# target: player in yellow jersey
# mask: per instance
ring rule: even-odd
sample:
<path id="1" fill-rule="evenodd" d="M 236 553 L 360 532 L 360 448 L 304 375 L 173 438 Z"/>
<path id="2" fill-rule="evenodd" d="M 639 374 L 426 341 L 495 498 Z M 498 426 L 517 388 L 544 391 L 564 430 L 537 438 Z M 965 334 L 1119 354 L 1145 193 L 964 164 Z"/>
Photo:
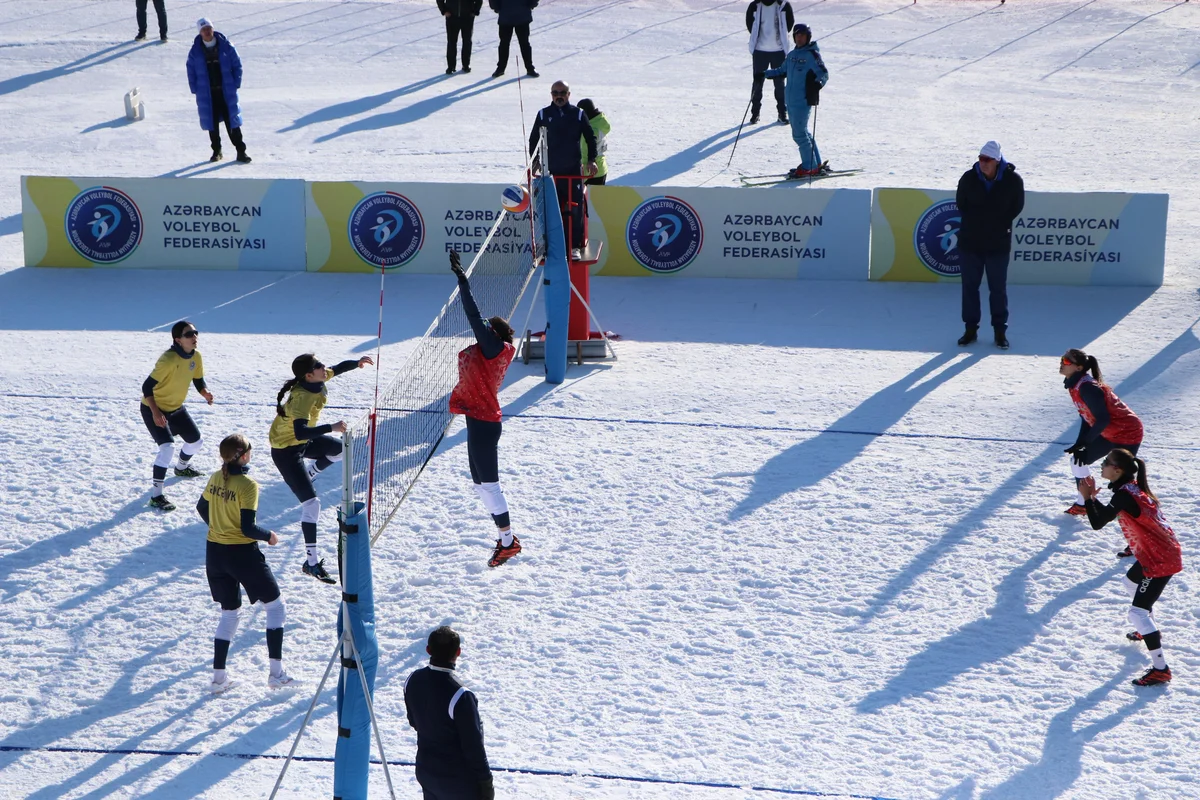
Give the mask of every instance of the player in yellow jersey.
<path id="1" fill-rule="evenodd" d="M 323 470 L 342 459 L 343 445 L 341 439 L 328 435 L 333 432 L 342 433 L 347 429 L 344 420 L 325 425 L 318 424 L 320 413 L 327 403 L 326 381 L 351 370 L 373 364 L 371 357 L 343 361 L 331 368 L 325 367 L 312 353 L 297 356 L 292 363 L 293 379 L 287 381 L 277 395 L 277 413 L 270 430 L 272 459 L 286 483 L 301 503 L 301 526 L 306 548 L 306 562 L 301 571 L 326 583 L 336 583 L 318 559 L 316 545 L 320 503 L 313 486 L 313 479 Z"/>
<path id="2" fill-rule="evenodd" d="M 285 609 L 276 580 L 258 545 L 259 540 L 273 546 L 278 542 L 277 534 L 258 525 L 256 520 L 259 492 L 258 484 L 246 474 L 251 456 L 251 444 L 243 434 L 231 434 L 220 443 L 221 470 L 213 474 L 196 506 L 197 511 L 208 526 L 206 572 L 212 598 L 221 605 L 221 614 L 214 640 L 212 693 L 222 693 L 233 684 L 226 674 L 226 660 L 230 645 L 237 628 L 243 587 L 252 605 L 261 600 L 265 609 L 267 643 L 270 668 L 268 687 L 274 689 L 292 685 L 294 680 L 283 671 L 281 662 Z"/>
<path id="3" fill-rule="evenodd" d="M 214 398 L 205 385 L 203 361 L 197 348 L 199 331 L 188 320 L 182 320 L 172 326 L 173 345 L 158 359 L 152 372 L 142 385 L 141 413 L 144 423 L 159 447 L 158 455 L 154 462 L 151 507 L 164 511 L 174 511 L 176 506 L 163 495 L 163 484 L 174 454 L 174 436 L 180 436 L 185 441 L 174 467 L 175 476 L 190 478 L 202 475 L 188 463 L 202 445 L 201 434 L 184 405 L 190 382 L 211 406 Z"/>

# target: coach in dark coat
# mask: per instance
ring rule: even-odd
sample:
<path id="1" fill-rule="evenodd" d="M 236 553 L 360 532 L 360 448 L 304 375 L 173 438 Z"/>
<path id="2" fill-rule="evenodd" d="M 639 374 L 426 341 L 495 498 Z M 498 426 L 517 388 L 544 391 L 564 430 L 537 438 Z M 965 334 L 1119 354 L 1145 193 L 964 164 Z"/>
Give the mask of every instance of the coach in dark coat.
<path id="1" fill-rule="evenodd" d="M 498 65 L 492 77 L 499 77 L 504 74 L 507 66 L 512 33 L 516 32 L 523 62 L 528 76 L 534 78 L 539 77 L 533 64 L 531 47 L 529 41 L 530 25 L 532 21 L 532 9 L 538 5 L 539 0 L 489 0 L 489 7 L 498 14 L 499 34 L 499 44 Z"/>
<path id="2" fill-rule="evenodd" d="M 546 134 L 548 164 L 542 165 L 546 172 L 555 177 L 555 189 L 563 216 L 564 234 L 568 249 L 572 251 L 581 250 L 587 246 L 583 228 L 584 212 L 582 182 L 577 176 L 590 176 L 596 173 L 597 144 L 594 130 L 583 111 L 570 103 L 570 88 L 564 81 L 556 81 L 551 88 L 552 103 L 539 111 L 530 132 L 529 151 L 531 155 L 536 153 L 543 128 Z M 587 152 L 588 165 L 583 167 L 581 141 Z M 571 253 L 573 258 L 579 254 Z"/>
<path id="3" fill-rule="evenodd" d="M 220 123 L 224 122 L 230 139 L 236 149 L 238 162 L 250 163 L 241 132 L 242 118 L 238 94 L 242 81 L 242 63 L 236 50 L 224 35 L 215 31 L 211 22 L 206 17 L 197 21 L 198 31 L 186 61 L 189 87 L 196 99 L 200 126 L 209 132 L 213 153 L 211 161 L 222 160 L 222 146 L 219 130 Z"/>
<path id="4" fill-rule="evenodd" d="M 470 73 L 473 26 L 475 17 L 479 15 L 482 7 L 482 0 L 437 0 L 438 8 L 445 18 L 447 41 L 447 67 L 446 74 L 453 74 L 456 70 L 457 45 L 460 34 L 462 38 L 461 60 L 463 73 Z"/>
<path id="5" fill-rule="evenodd" d="M 1012 224 L 1024 207 L 1024 184 L 1014 165 L 1006 161 L 997 142 L 989 141 L 982 147 L 976 164 L 962 175 L 957 187 L 956 204 L 961 215 L 961 225 L 958 237 L 962 284 L 962 315 L 965 331 L 958 344 L 967 345 L 975 341 L 981 320 L 980 287 L 985 274 L 987 279 L 991 321 L 997 346 L 1004 350 L 1010 346 L 1006 335 L 1008 316 L 1006 285 L 1011 246 Z"/>

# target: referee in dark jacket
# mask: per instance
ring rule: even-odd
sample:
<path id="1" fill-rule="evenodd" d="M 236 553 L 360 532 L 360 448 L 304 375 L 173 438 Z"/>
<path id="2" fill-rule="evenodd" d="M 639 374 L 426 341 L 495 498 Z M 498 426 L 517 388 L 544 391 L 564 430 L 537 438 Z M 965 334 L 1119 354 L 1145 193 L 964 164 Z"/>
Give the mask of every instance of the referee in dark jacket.
<path id="1" fill-rule="evenodd" d="M 549 163 L 540 166 L 555 178 L 555 190 L 563 214 L 564 235 L 568 249 L 578 251 L 587 246 L 583 231 L 584 210 L 582 181 L 571 176 L 590 176 L 596 173 L 597 146 L 595 133 L 586 114 L 570 102 L 570 87 L 563 81 L 556 81 L 551 88 L 552 103 L 539 111 L 530 132 L 529 152 L 532 156 L 537 150 L 541 132 L 545 128 Z M 588 163 L 585 167 L 581 160 L 581 136 L 587 151 Z"/>
<path id="2" fill-rule="evenodd" d="M 414 672 L 405 683 L 404 696 L 409 724 L 417 731 L 416 777 L 424 792 L 424 800 L 495 800 L 493 780 L 484 745 L 482 725 L 475 696 L 454 675 L 456 661 L 461 654 L 460 637 L 452 628 L 443 625 L 430 634 L 426 649 L 430 656 L 430 665 Z"/>

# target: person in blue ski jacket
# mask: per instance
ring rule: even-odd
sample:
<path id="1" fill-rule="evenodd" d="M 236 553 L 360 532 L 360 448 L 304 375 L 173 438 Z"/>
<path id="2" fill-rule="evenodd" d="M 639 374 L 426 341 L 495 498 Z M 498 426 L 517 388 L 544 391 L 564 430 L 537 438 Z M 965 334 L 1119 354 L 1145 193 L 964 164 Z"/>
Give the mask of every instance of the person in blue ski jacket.
<path id="1" fill-rule="evenodd" d="M 224 122 L 230 139 L 237 151 L 237 162 L 250 163 L 241 131 L 242 117 L 238 95 L 242 81 L 242 63 L 236 49 L 223 34 L 215 31 L 210 19 L 202 18 L 197 21 L 198 32 L 188 56 L 186 64 L 190 91 L 195 95 L 200 124 L 209 134 L 213 153 L 209 161 L 215 162 L 223 159 L 219 125 Z"/>
<path id="2" fill-rule="evenodd" d="M 792 33 L 795 46 L 787 56 L 782 67 L 765 70 L 764 77 L 771 78 L 786 75 L 786 87 L 785 98 L 794 140 L 798 146 L 801 158 L 801 164 L 789 172 L 789 177 L 803 177 L 820 173 L 824 165 L 814 138 L 807 129 L 811 110 L 819 101 L 819 91 L 828 82 L 829 74 L 820 54 L 817 43 L 812 40 L 811 29 L 805 24 L 799 23 L 794 26 Z"/>

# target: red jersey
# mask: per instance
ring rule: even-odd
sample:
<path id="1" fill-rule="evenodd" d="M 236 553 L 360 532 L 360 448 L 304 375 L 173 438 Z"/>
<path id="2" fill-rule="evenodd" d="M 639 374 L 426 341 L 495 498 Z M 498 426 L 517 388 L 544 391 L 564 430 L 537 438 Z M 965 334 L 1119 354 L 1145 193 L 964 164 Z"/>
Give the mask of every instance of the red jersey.
<path id="1" fill-rule="evenodd" d="M 1110 419 L 1109 423 L 1101 432 L 1102 437 L 1115 444 L 1141 444 L 1143 436 L 1143 425 L 1135 413 L 1119 399 L 1108 385 L 1095 380 L 1086 372 L 1076 384 L 1068 390 L 1077 411 L 1089 426 L 1095 425 L 1095 418 L 1087 404 L 1080 396 L 1080 389 L 1085 382 L 1090 382 L 1103 392 Z"/>
<path id="2" fill-rule="evenodd" d="M 485 358 L 477 344 L 472 344 L 458 353 L 459 382 L 452 391 L 449 405 L 451 413 L 464 415 L 483 421 L 498 422 L 503 418 L 497 395 L 516 350 L 512 344 L 505 342 L 501 353 L 491 360 Z"/>
<path id="3" fill-rule="evenodd" d="M 1163 517 L 1157 503 L 1134 483 L 1130 482 L 1121 486 L 1117 491 L 1127 491 L 1136 501 L 1141 512 L 1137 518 L 1123 511 L 1118 512 L 1118 520 L 1130 548 L 1142 567 L 1145 576 L 1152 578 L 1174 575 L 1182 570 L 1181 549 L 1175 534 Z"/>

